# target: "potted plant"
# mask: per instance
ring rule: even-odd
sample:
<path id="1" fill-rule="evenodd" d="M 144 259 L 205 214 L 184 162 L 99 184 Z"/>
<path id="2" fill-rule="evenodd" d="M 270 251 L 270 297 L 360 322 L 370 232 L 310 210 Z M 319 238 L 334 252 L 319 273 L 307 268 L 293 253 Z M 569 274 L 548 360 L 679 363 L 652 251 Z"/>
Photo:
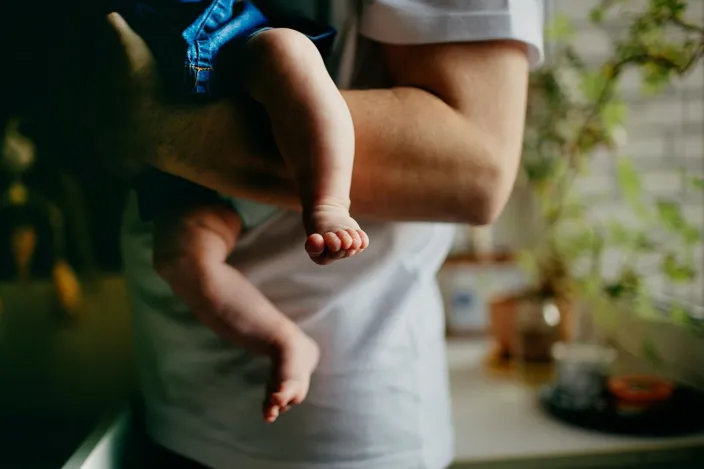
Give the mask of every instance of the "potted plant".
<path id="1" fill-rule="evenodd" d="M 704 26 L 690 21 L 686 16 L 688 2 L 684 0 L 650 0 L 642 10 L 626 13 L 621 0 L 602 0 L 590 15 L 595 24 L 605 24 L 615 15 L 628 18 L 628 25 L 614 41 L 612 56 L 596 69 L 587 66 L 570 44 L 572 30 L 570 22 L 562 17 L 557 17 L 548 30 L 548 38 L 555 45 L 548 64 L 532 75 L 522 165 L 522 172 L 537 206 L 535 223 L 540 230 L 539 242 L 521 254 L 521 262 L 534 279 L 534 287 L 511 297 L 497 299 L 492 306 L 492 329 L 502 352 L 515 354 L 518 308 L 527 303 L 556 305 L 560 313 L 557 339 L 569 341 L 576 319 L 576 304 L 586 306 L 591 320 L 599 331 L 615 340 L 624 317 L 657 319 L 696 335 L 702 331 L 702 323 L 675 301 L 663 308 L 648 294 L 647 283 L 653 272 L 644 266 L 645 259 L 655 265 L 657 272 L 673 283 L 694 282 L 697 272 L 692 251 L 701 240 L 701 231 L 688 222 L 678 201 L 653 198 L 643 190 L 633 163 L 627 156 L 618 154 L 625 138 L 626 105 L 619 91 L 620 82 L 628 69 L 637 69 L 642 73 L 644 94 L 654 94 L 679 77 L 686 75 L 704 57 Z M 637 226 L 603 218 L 589 208 L 597 202 L 575 191 L 575 182 L 589 172 L 592 156 L 599 150 L 609 152 L 616 160 L 618 186 L 625 203 L 638 220 Z M 616 272 L 608 272 L 602 262 L 606 254 L 615 250 L 626 253 L 626 258 Z M 659 352 L 644 335 L 637 346 L 654 361 Z M 690 178 L 691 188 L 701 190 L 704 186 L 702 179 Z"/>

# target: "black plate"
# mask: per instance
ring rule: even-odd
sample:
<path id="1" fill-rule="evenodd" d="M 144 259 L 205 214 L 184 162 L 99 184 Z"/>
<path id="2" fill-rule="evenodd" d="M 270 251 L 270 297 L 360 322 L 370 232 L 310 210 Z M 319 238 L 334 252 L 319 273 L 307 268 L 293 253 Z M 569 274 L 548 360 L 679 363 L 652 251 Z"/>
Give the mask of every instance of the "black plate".
<path id="1" fill-rule="evenodd" d="M 558 419 L 577 426 L 601 432 L 625 435 L 661 437 L 666 436 L 681 436 L 695 433 L 704 432 L 704 394 L 690 388 L 682 387 L 676 388 L 672 399 L 667 407 L 657 411 L 653 411 L 632 415 L 624 415 L 617 412 L 613 401 L 610 397 L 605 396 L 599 406 L 592 409 L 579 409 L 571 408 L 554 386 L 548 385 L 542 389 L 539 395 L 539 401 L 544 410 Z"/>

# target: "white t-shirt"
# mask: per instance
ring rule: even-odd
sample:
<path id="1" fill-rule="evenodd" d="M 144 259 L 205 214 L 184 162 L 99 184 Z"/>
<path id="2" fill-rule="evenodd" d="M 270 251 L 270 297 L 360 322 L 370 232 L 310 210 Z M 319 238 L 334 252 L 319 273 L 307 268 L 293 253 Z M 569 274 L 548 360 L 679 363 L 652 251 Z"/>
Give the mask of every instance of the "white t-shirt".
<path id="1" fill-rule="evenodd" d="M 123 252 L 132 301 L 139 376 L 147 407 L 147 431 L 158 443 L 215 469 L 440 469 L 451 463 L 453 442 L 445 355 L 442 305 L 434 277 L 449 249 L 454 231 L 449 225 L 413 223 L 384 223 L 361 221 L 372 241 L 366 253 L 322 268 L 312 263 L 303 250 L 304 234 L 299 215 L 283 210 L 241 237 L 231 263 L 248 277 L 282 312 L 294 320 L 320 345 L 322 357 L 306 401 L 272 425 L 262 422 L 261 404 L 269 371 L 268 359 L 253 356 L 224 342 L 199 323 L 151 267 L 151 225 L 140 222 L 134 197 L 130 197 L 123 224 Z M 542 9 L 540 0 L 363 0 L 358 11 L 352 1 L 335 0 L 331 13 L 341 30 L 339 82 L 346 85 L 372 40 L 405 44 L 511 38 L 529 43 L 531 64 L 537 64 L 542 54 Z M 313 1 L 276 0 L 286 4 L 310 5 Z"/>

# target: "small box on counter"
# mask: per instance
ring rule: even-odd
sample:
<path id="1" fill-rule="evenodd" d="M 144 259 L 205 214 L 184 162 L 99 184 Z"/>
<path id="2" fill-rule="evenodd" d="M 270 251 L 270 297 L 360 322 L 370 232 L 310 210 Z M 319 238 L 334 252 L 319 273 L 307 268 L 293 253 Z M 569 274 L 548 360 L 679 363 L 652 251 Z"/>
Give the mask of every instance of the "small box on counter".
<path id="1" fill-rule="evenodd" d="M 450 256 L 437 275 L 445 306 L 447 334 L 452 337 L 481 335 L 488 332 L 489 322 L 489 307 L 491 299 L 521 290 L 528 286 L 529 279 L 510 254 L 495 254 L 480 256 L 469 254 L 465 255 Z"/>

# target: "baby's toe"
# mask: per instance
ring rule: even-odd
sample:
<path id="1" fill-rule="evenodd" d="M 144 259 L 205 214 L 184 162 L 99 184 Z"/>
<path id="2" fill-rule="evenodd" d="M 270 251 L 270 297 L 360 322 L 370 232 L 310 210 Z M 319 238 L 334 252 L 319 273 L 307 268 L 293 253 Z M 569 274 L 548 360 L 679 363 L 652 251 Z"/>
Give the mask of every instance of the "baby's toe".
<path id="1" fill-rule="evenodd" d="M 352 243 L 349 249 L 350 250 L 359 250 L 361 247 L 362 241 L 360 236 L 358 232 L 358 230 L 352 229 L 347 229 L 346 231 L 348 234 L 352 239 Z"/>
<path id="2" fill-rule="evenodd" d="M 323 235 L 324 240 L 325 242 L 325 246 L 330 253 L 335 253 L 339 252 L 342 248 L 342 241 L 340 237 L 336 233 L 328 232 Z"/>
<path id="3" fill-rule="evenodd" d="M 264 413 L 264 420 L 268 423 L 274 423 L 279 416 L 281 412 L 281 408 L 276 405 L 270 400 L 265 404 Z"/>
<path id="4" fill-rule="evenodd" d="M 295 390 L 291 389 L 283 389 L 282 391 L 272 394 L 271 398 L 271 402 L 276 406 L 279 411 L 284 408 L 289 406 L 292 402 L 295 395 Z"/>
<path id="5" fill-rule="evenodd" d="M 351 248 L 352 246 L 354 241 L 352 236 L 345 230 L 339 230 L 335 233 L 341 241 L 341 245 L 342 249 L 347 250 Z"/>
<path id="6" fill-rule="evenodd" d="M 361 251 L 362 250 L 366 249 L 369 245 L 369 238 L 367 234 L 362 230 L 357 230 L 357 232 L 360 237 L 361 242 L 360 247 Z"/>
<path id="7" fill-rule="evenodd" d="M 306 241 L 305 245 L 305 249 L 308 254 L 312 257 L 316 257 L 322 255 L 325 249 L 325 242 L 324 237 L 316 233 L 309 236 Z"/>

